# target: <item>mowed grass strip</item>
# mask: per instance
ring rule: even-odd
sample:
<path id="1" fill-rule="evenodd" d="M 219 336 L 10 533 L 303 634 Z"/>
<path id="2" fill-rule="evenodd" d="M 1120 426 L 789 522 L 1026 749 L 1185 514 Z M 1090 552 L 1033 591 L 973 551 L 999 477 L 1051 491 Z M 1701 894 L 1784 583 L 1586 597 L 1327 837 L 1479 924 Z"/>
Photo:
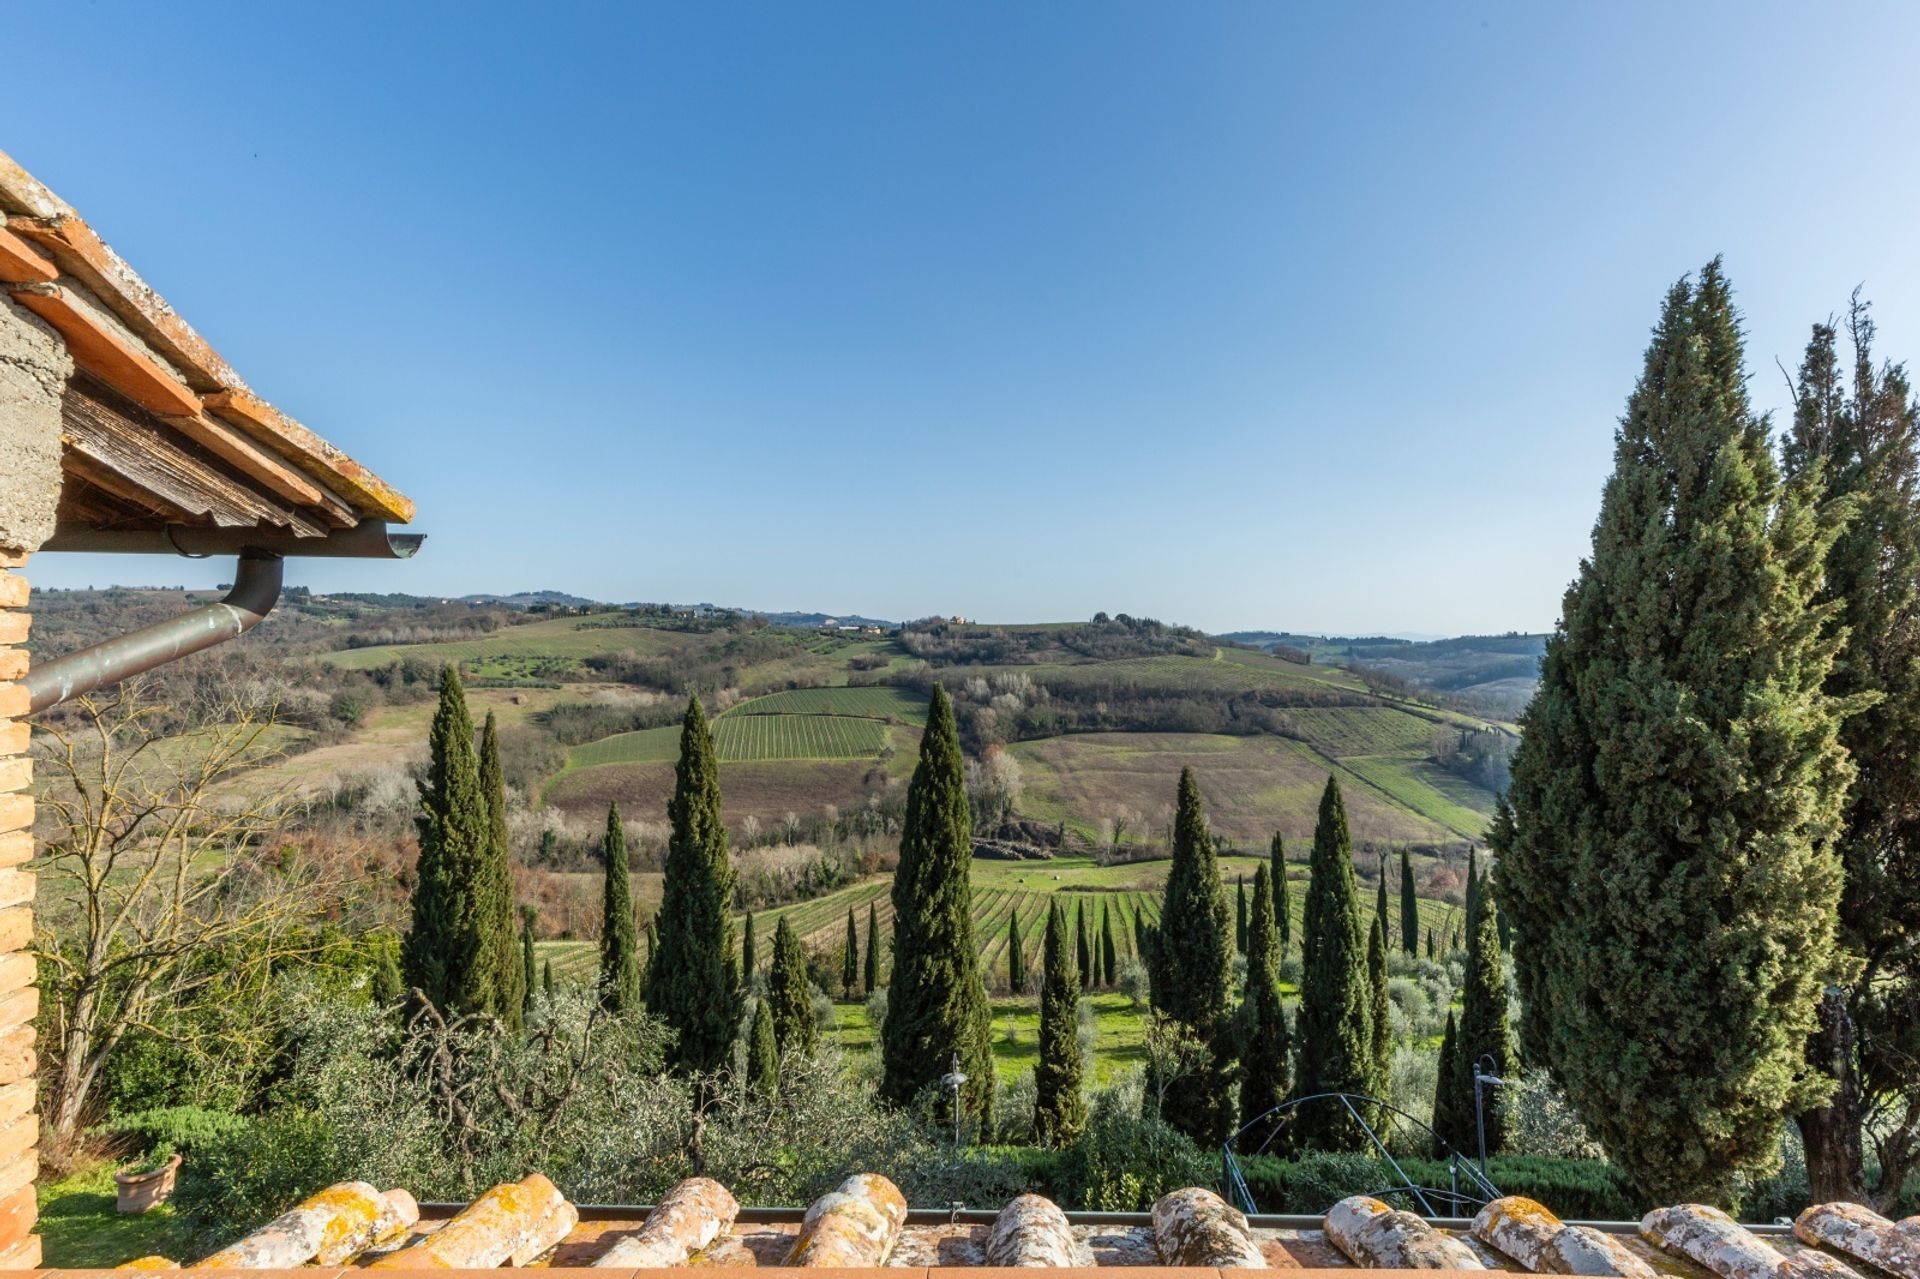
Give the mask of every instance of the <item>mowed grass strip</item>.
<path id="1" fill-rule="evenodd" d="M 887 726 L 878 720 L 824 715 L 726 715 L 714 722 L 715 744 L 722 762 L 748 762 L 799 759 L 856 759 L 877 756 L 887 743 Z M 680 728 L 671 726 L 619 734 L 574 748 L 569 755 L 569 768 L 587 768 L 605 764 L 669 762 L 678 758 Z"/>
<path id="2" fill-rule="evenodd" d="M 722 718 L 764 715 L 823 715 L 877 719 L 893 719 L 924 726 L 929 699 L 913 690 L 889 686 L 812 688 L 788 690 L 749 700 L 729 709 Z"/>
<path id="3" fill-rule="evenodd" d="M 1338 763 L 1399 803 L 1447 826 L 1457 834 L 1476 841 L 1485 837 L 1495 796 L 1420 757 L 1376 755 L 1341 757 Z"/>

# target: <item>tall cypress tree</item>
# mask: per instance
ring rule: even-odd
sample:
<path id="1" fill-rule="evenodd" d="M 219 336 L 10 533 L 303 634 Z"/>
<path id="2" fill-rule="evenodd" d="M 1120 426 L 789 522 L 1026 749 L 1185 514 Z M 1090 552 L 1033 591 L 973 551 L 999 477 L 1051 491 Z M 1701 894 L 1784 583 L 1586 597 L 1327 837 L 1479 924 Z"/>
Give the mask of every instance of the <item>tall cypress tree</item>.
<path id="1" fill-rule="evenodd" d="M 618 1014 L 637 1010 L 641 1005 L 642 977 L 638 939 L 639 932 L 631 890 L 630 873 L 623 823 L 616 803 L 610 803 L 602 842 L 603 874 L 603 919 L 600 943 L 599 997 L 603 1007 Z"/>
<path id="2" fill-rule="evenodd" d="M 1016 994 L 1022 992 L 1026 982 L 1026 972 L 1018 914 L 1016 910 L 1009 921 L 1008 936 L 1008 969 L 1009 989 Z"/>
<path id="3" fill-rule="evenodd" d="M 486 986 L 483 1006 L 513 1030 L 521 1029 L 526 995 L 519 960 L 503 769 L 496 718 L 490 710 L 485 719 L 481 742 L 479 776 L 488 811 L 488 835 L 476 873 L 476 927 L 479 932 L 478 946 L 483 954 Z"/>
<path id="4" fill-rule="evenodd" d="M 1284 961 L 1291 946 L 1291 896 L 1284 851 L 1284 842 L 1281 834 L 1277 831 L 1272 837 L 1270 848 L 1270 862 L 1274 899 L 1274 911 L 1278 936 L 1280 961 Z"/>
<path id="5" fill-rule="evenodd" d="M 538 988 L 536 960 L 533 932 L 533 917 L 530 911 L 523 915 L 521 937 L 521 977 L 523 996 L 523 1016 L 531 1007 Z"/>
<path id="6" fill-rule="evenodd" d="M 1385 937 L 1386 923 L 1385 917 L 1380 917 L 1369 931 L 1367 970 L 1369 997 L 1369 1042 L 1372 1054 L 1368 1093 L 1383 1100 L 1390 1094 L 1392 1055 Z M 1382 1110 L 1375 1123 L 1383 1123 L 1388 1115 Z"/>
<path id="7" fill-rule="evenodd" d="M 1832 845 L 1852 771 L 1837 730 L 1855 706 L 1825 690 L 1837 643 L 1833 605 L 1818 601 L 1835 520 L 1816 510 L 1805 485 L 1782 485 L 1769 449 L 1766 422 L 1748 408 L 1738 317 L 1718 261 L 1671 289 L 1620 430 L 1590 554 L 1566 595 L 1513 764 L 1510 820 L 1494 827 L 1500 905 L 1511 913 L 1525 1057 L 1551 1069 L 1594 1136 L 1647 1197 L 1728 1202 L 1738 1176 L 1772 1160 L 1779 1119 L 1821 1101 L 1825 1089 L 1803 1067 L 1821 985 L 1835 976 L 1840 860 Z"/>
<path id="8" fill-rule="evenodd" d="M 489 806 L 481 786 L 472 724 L 457 670 L 450 664 L 442 672 L 437 708 L 429 731 L 429 773 L 419 785 L 421 811 L 416 819 L 420 851 L 411 902 L 411 924 L 402 946 L 401 966 L 405 981 L 439 1009 L 468 1013 L 484 1006 L 486 956 L 479 945 L 474 890 L 477 873 L 491 835 Z"/>
<path id="9" fill-rule="evenodd" d="M 1411 868 L 1409 848 L 1403 846 L 1400 852 L 1399 872 L 1400 878 L 1400 932 L 1401 946 L 1405 954 L 1411 957 L 1418 954 L 1420 929 L 1415 887 Z"/>
<path id="10" fill-rule="evenodd" d="M 1110 904 L 1103 903 L 1099 944 L 1100 948 L 1102 975 L 1102 985 L 1110 987 L 1117 981 L 1117 949 L 1113 931 Z"/>
<path id="11" fill-rule="evenodd" d="M 755 922 L 752 912 L 748 912 L 745 917 L 742 935 L 742 957 L 741 976 L 743 986 L 750 985 L 757 970 L 756 937 Z"/>
<path id="12" fill-rule="evenodd" d="M 1389 899 L 1387 884 L 1387 861 L 1383 855 L 1379 861 L 1379 878 L 1375 914 L 1375 926 L 1381 933 L 1383 940 L 1389 935 L 1388 915 Z"/>
<path id="13" fill-rule="evenodd" d="M 1371 1087 L 1374 1067 L 1372 1017 L 1365 942 L 1343 798 L 1336 780 L 1330 776 L 1321 799 L 1313 846 L 1303 928 L 1303 974 L 1296 1030 L 1301 1049 L 1296 1093 L 1301 1096 L 1332 1092 L 1364 1093 Z M 1366 1147 L 1365 1133 L 1341 1105 L 1319 1102 L 1300 1107 L 1296 1138 L 1306 1149 L 1358 1150 Z"/>
<path id="14" fill-rule="evenodd" d="M 775 1039 L 783 1056 L 796 1052 L 811 1053 L 816 1044 L 816 1031 L 805 951 L 789 920 L 783 916 L 777 923 L 765 1002 L 770 1005 Z"/>
<path id="15" fill-rule="evenodd" d="M 1245 955 L 1248 943 L 1248 907 L 1245 878 L 1244 874 L 1237 876 L 1236 892 L 1235 937 L 1236 953 Z"/>
<path id="16" fill-rule="evenodd" d="M 726 1062 L 739 1020 L 740 992 L 730 913 L 736 880 L 722 816 L 717 759 L 707 718 L 697 696 L 691 697 L 683 720 L 674 791 L 668 807 L 671 830 L 664 867 L 662 904 L 649 931 L 658 931 L 646 978 L 647 1007 L 678 1034 L 670 1060 L 679 1070 L 705 1072 L 717 1069 Z"/>
<path id="17" fill-rule="evenodd" d="M 1445 1158 L 1449 1148 L 1460 1153 L 1471 1153 L 1471 1147 L 1461 1139 L 1457 1080 L 1459 1061 L 1456 1020 L 1453 1011 L 1449 1009 L 1438 1060 L 1432 1125 L 1435 1141 L 1432 1154 L 1435 1159 Z"/>
<path id="18" fill-rule="evenodd" d="M 1228 1091 L 1235 1045 L 1229 1011 L 1232 964 L 1232 918 L 1195 777 L 1191 768 L 1183 768 L 1178 785 L 1172 856 L 1155 948 L 1157 972 L 1154 983 L 1156 1005 L 1212 1051 L 1210 1061 L 1168 1093 L 1162 1113 L 1172 1126 L 1205 1146 L 1223 1141 L 1233 1121 Z"/>
<path id="19" fill-rule="evenodd" d="M 907 799 L 898 866 L 891 891 L 895 915 L 888 1014 L 883 1024 L 881 1096 L 903 1106 L 946 1074 L 956 1053 L 968 1081 L 961 1093 L 962 1111 L 979 1119 L 982 1131 L 990 1129 L 994 1084 L 990 1047 L 990 1011 L 975 944 L 970 878 L 971 830 L 963 763 L 951 703 L 944 689 L 936 685 Z"/>
<path id="20" fill-rule="evenodd" d="M 1043 946 L 1043 969 L 1039 1037 L 1039 1061 L 1035 1069 L 1036 1098 L 1034 1120 L 1035 1141 L 1042 1146 L 1065 1146 L 1085 1128 L 1086 1112 L 1081 1090 L 1082 1068 L 1076 1017 L 1081 985 L 1067 949 L 1064 919 L 1057 902 L 1050 902 Z"/>
<path id="21" fill-rule="evenodd" d="M 766 997 L 756 999 L 756 1009 L 749 1038 L 746 1068 L 747 1082 L 752 1091 L 763 1099 L 771 1099 L 778 1094 L 778 1044 L 770 1004 Z"/>
<path id="22" fill-rule="evenodd" d="M 1463 1107 L 1470 1120 L 1473 1114 L 1473 1074 L 1476 1069 L 1506 1079 L 1514 1064 L 1507 1014 L 1508 1003 L 1497 924 L 1497 907 L 1483 887 L 1474 927 L 1468 938 L 1466 974 L 1458 1039 L 1462 1091 L 1458 1092 L 1456 1105 Z M 1483 1095 L 1484 1125 L 1487 1153 L 1497 1154 L 1505 1144 L 1505 1111 Z M 1478 1124 L 1474 1125 L 1477 1148 Z"/>
<path id="23" fill-rule="evenodd" d="M 860 979 L 858 933 L 853 909 L 850 904 L 847 914 L 841 973 L 844 998 L 851 998 L 853 990 Z"/>
<path id="24" fill-rule="evenodd" d="M 1090 985 L 1097 981 L 1097 971 L 1094 965 L 1086 919 L 1084 901 L 1076 903 L 1075 929 L 1076 943 L 1075 951 L 1080 979 L 1084 985 Z"/>
<path id="25" fill-rule="evenodd" d="M 1480 891 L 1483 885 L 1482 876 L 1478 870 L 1477 847 L 1470 844 L 1466 877 L 1464 906 L 1465 932 L 1467 936 L 1471 936 L 1474 926 Z"/>
<path id="26" fill-rule="evenodd" d="M 1828 1103 L 1798 1116 L 1815 1203 L 1843 1200 L 1884 1205 L 1920 1164 L 1920 1142 L 1878 1142 L 1878 1182 L 1868 1185 L 1862 1139 L 1869 1102 L 1882 1113 L 1882 1131 L 1920 1131 L 1920 1070 L 1913 1069 L 1920 1007 L 1920 888 L 1920 586 L 1920 506 L 1916 506 L 1916 443 L 1920 414 L 1904 366 L 1873 362 L 1874 327 L 1867 304 L 1855 292 L 1846 319 L 1852 381 L 1843 368 L 1834 324 L 1816 325 L 1796 382 L 1796 409 L 1783 454 L 1787 480 L 1818 485 L 1822 499 L 1852 503 L 1854 516 L 1828 553 L 1822 600 L 1839 603 L 1845 647 L 1826 684 L 1838 696 L 1878 695 L 1879 700 L 1844 722 L 1840 736 L 1857 770 L 1838 844 L 1845 875 L 1839 926 L 1841 943 L 1858 965 L 1856 977 L 1825 990 L 1807 1057 L 1812 1068 L 1835 1081 Z"/>
<path id="27" fill-rule="evenodd" d="M 880 938 L 876 904 L 870 901 L 867 931 L 867 941 L 863 977 L 864 993 L 870 997 L 880 985 Z"/>
<path id="28" fill-rule="evenodd" d="M 1256 869 L 1248 933 L 1248 976 L 1241 1057 L 1243 1068 L 1240 1102 L 1240 1121 L 1243 1129 L 1285 1101 L 1291 1084 L 1292 1052 L 1280 986 L 1279 945 L 1270 876 L 1266 866 Z M 1270 1133 L 1270 1127 L 1252 1127 L 1241 1139 L 1249 1151 L 1259 1149 Z"/>

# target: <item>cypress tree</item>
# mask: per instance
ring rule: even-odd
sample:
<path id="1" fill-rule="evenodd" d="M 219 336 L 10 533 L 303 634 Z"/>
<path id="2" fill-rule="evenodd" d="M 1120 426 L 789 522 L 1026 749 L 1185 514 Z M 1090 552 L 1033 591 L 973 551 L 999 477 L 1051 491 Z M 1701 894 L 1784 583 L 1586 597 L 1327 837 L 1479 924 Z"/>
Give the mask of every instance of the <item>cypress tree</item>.
<path id="1" fill-rule="evenodd" d="M 841 973 L 844 997 L 849 998 L 860 978 L 858 933 L 853 909 L 850 904 L 847 914 Z"/>
<path id="2" fill-rule="evenodd" d="M 678 1033 L 670 1063 L 684 1071 L 709 1072 L 726 1063 L 739 1020 L 740 992 L 730 913 L 736 883 L 721 808 L 717 757 L 705 712 L 696 696 L 690 698 L 683 721 L 674 792 L 668 807 L 671 830 L 664 866 L 662 903 L 649 932 L 658 936 L 646 976 L 647 1008 Z"/>
<path id="3" fill-rule="evenodd" d="M 796 1052 L 811 1053 L 817 1040 L 805 951 L 787 918 L 783 916 L 777 924 L 765 1003 L 770 1005 L 774 1036 L 783 1057 Z"/>
<path id="4" fill-rule="evenodd" d="M 1400 852 L 1399 872 L 1400 876 L 1400 908 L 1401 912 L 1400 929 L 1401 945 L 1405 954 L 1411 957 L 1418 954 L 1420 935 L 1419 920 L 1414 881 L 1411 869 L 1409 850 L 1404 845 Z"/>
<path id="5" fill-rule="evenodd" d="M 1436 937 L 1433 927 L 1427 927 L 1425 941 L 1425 957 L 1430 961 L 1436 961 L 1438 956 Z"/>
<path id="6" fill-rule="evenodd" d="M 638 928 L 630 884 L 630 873 L 623 823 L 616 803 L 610 803 L 602 842 L 603 874 L 603 920 L 600 943 L 599 997 L 602 1006 L 613 1013 L 636 1011 L 641 1005 L 642 976 L 638 947 Z"/>
<path id="7" fill-rule="evenodd" d="M 778 1094 L 778 1077 L 779 1054 L 773 1019 L 768 999 L 763 997 L 756 1000 L 756 1009 L 749 1038 L 746 1071 L 748 1085 L 755 1094 L 764 1099 L 771 1099 Z"/>
<path id="8" fill-rule="evenodd" d="M 1368 1093 L 1384 1101 L 1390 1092 L 1392 1056 L 1386 957 L 1385 919 L 1381 917 L 1369 933 L 1367 969 L 1370 1002 L 1369 1039 L 1372 1055 Z M 1376 1120 L 1377 1125 L 1386 1121 L 1386 1112 L 1382 1111 Z"/>
<path id="9" fill-rule="evenodd" d="M 1016 910 L 1009 922 L 1008 939 L 1008 969 L 1009 987 L 1012 992 L 1018 994 L 1025 988 L 1026 973 L 1018 915 Z"/>
<path id="10" fill-rule="evenodd" d="M 1920 1017 L 1920 883 L 1920 788 L 1913 783 L 1920 752 L 1920 506 L 1916 506 L 1916 440 L 1920 415 L 1903 365 L 1874 363 L 1874 327 L 1868 306 L 1855 292 L 1845 320 L 1852 360 L 1849 387 L 1833 323 L 1816 325 L 1797 378 L 1795 416 L 1783 450 L 1788 481 L 1815 484 L 1823 501 L 1851 503 L 1854 516 L 1826 555 L 1822 602 L 1837 602 L 1845 646 L 1825 686 L 1837 696 L 1878 695 L 1879 700 L 1844 722 L 1839 736 L 1857 770 L 1838 843 L 1844 875 L 1839 922 L 1840 941 L 1858 965 L 1855 976 L 1824 991 L 1806 1059 L 1835 1084 L 1829 1101 L 1798 1116 L 1814 1201 L 1887 1202 L 1920 1162 L 1920 1143 L 1879 1142 L 1879 1180 L 1868 1186 L 1862 1138 L 1868 1104 L 1881 1112 L 1884 1131 L 1920 1130 L 1920 1071 L 1913 1068 Z"/>
<path id="11" fill-rule="evenodd" d="M 1477 868 L 1477 847 L 1469 844 L 1469 856 L 1466 877 L 1464 911 L 1466 935 L 1471 936 L 1474 926 L 1482 882 L 1482 878 Z"/>
<path id="12" fill-rule="evenodd" d="M 748 912 L 745 917 L 742 935 L 742 961 L 741 974 L 743 986 L 750 984 L 757 969 L 756 940 L 755 921 L 752 913 Z"/>
<path id="13" fill-rule="evenodd" d="M 1110 987 L 1117 981 L 1117 950 L 1112 925 L 1110 905 L 1103 903 L 1101 925 L 1100 948 L 1102 975 L 1102 985 Z"/>
<path id="14" fill-rule="evenodd" d="M 1291 1084 L 1292 1052 L 1280 987 L 1279 944 L 1270 875 L 1266 866 L 1256 869 L 1248 933 L 1248 979 L 1241 1058 L 1243 1065 L 1240 1120 L 1243 1129 L 1285 1101 Z M 1268 1136 L 1269 1128 L 1253 1127 L 1241 1138 L 1248 1150 L 1258 1149 Z"/>
<path id="15" fill-rule="evenodd" d="M 523 996 L 523 1013 L 531 1008 L 538 986 L 532 915 L 528 912 L 523 915 L 521 938 L 521 980 Z"/>
<path id="16" fill-rule="evenodd" d="M 1836 975 L 1836 918 L 1841 872 L 1832 843 L 1852 770 L 1837 732 L 1854 705 L 1825 691 L 1835 652 L 1834 607 L 1818 600 L 1835 521 L 1815 508 L 1805 485 L 1780 483 L 1763 420 L 1748 408 L 1738 319 L 1718 261 L 1671 290 L 1624 417 L 1589 556 L 1566 595 L 1512 766 L 1511 817 L 1494 825 L 1500 903 L 1511 915 L 1525 1057 L 1550 1069 L 1594 1136 L 1645 1196 L 1662 1202 L 1731 1200 L 1738 1176 L 1773 1160 L 1779 1119 L 1821 1101 L 1825 1088 L 1803 1068 L 1821 985 Z"/>
<path id="17" fill-rule="evenodd" d="M 1389 935 L 1388 915 L 1389 901 L 1387 882 L 1387 862 L 1384 856 L 1379 860 L 1379 881 L 1377 887 L 1377 894 L 1375 918 L 1375 926 L 1381 933 L 1383 940 Z"/>
<path id="18" fill-rule="evenodd" d="M 484 1006 L 486 956 L 479 946 L 474 890 L 478 869 L 491 836 L 488 803 L 481 788 L 471 720 L 457 670 L 450 664 L 442 672 L 437 708 L 429 731 L 429 773 L 419 785 L 421 811 L 416 820 L 420 851 L 411 899 L 411 924 L 402 946 L 401 966 L 404 980 L 440 1010 L 467 1013 Z"/>
<path id="19" fill-rule="evenodd" d="M 1245 955 L 1248 943 L 1248 906 L 1244 874 L 1237 876 L 1236 897 L 1235 943 L 1236 953 Z"/>
<path id="20" fill-rule="evenodd" d="M 1042 1146 L 1067 1146 L 1085 1128 L 1086 1112 L 1081 1090 L 1082 1070 L 1076 1015 L 1081 986 L 1067 949 L 1064 918 L 1057 903 L 1050 903 L 1043 947 L 1043 969 L 1039 1037 L 1039 1061 L 1035 1069 L 1036 1098 L 1034 1120 L 1035 1141 Z"/>
<path id="21" fill-rule="evenodd" d="M 877 905 L 870 901 L 867 934 L 867 943 L 864 966 L 864 993 L 870 997 L 880 985 L 880 936 L 878 930 Z"/>
<path id="22" fill-rule="evenodd" d="M 555 988 L 551 960 L 543 960 L 542 971 L 542 988 L 544 993 L 549 996 L 553 995 Z"/>
<path id="23" fill-rule="evenodd" d="M 951 703 L 944 689 L 936 685 L 907 799 L 898 866 L 891 891 L 895 915 L 888 1014 L 883 1024 L 881 1096 L 896 1105 L 906 1105 L 946 1074 L 956 1053 L 968 1081 L 961 1091 L 962 1111 L 978 1119 L 983 1132 L 990 1129 L 994 1084 L 990 1047 L 990 1012 L 974 937 L 970 880 L 971 828 L 962 758 Z"/>
<path id="24" fill-rule="evenodd" d="M 1344 801 L 1336 780 L 1330 776 L 1320 803 L 1313 846 L 1303 928 L 1303 974 L 1296 1030 L 1300 1045 L 1298 1096 L 1332 1092 L 1367 1093 L 1374 1071 L 1372 1020 L 1365 940 L 1354 874 Z M 1367 1142 L 1363 1131 L 1342 1106 L 1323 1102 L 1300 1107 L 1296 1138 L 1305 1148 L 1338 1151 L 1363 1149 Z"/>
<path id="25" fill-rule="evenodd" d="M 526 998 L 518 949 L 503 770 L 496 717 L 490 710 L 485 719 L 482 733 L 479 772 L 482 792 L 487 801 L 488 835 L 476 875 L 476 926 L 488 976 L 484 1006 L 513 1030 L 521 1029 Z"/>
<path id="26" fill-rule="evenodd" d="M 1097 981 L 1097 971 L 1093 961 L 1085 914 L 1084 901 L 1076 903 L 1076 920 L 1075 924 L 1076 940 L 1076 954 L 1079 975 L 1083 985 L 1090 985 Z"/>
<path id="27" fill-rule="evenodd" d="M 1232 954 L 1232 918 L 1193 770 L 1184 767 L 1178 785 L 1173 851 L 1155 949 L 1157 973 L 1154 982 L 1156 1005 L 1212 1051 L 1211 1060 L 1167 1095 L 1162 1114 L 1169 1124 L 1204 1146 L 1223 1141 L 1233 1120 L 1228 1091 L 1234 1037 L 1229 1012 Z"/>
<path id="28" fill-rule="evenodd" d="M 1469 1153 L 1469 1147 L 1460 1140 L 1460 1119 L 1457 1101 L 1457 1077 L 1459 1062 L 1456 1021 L 1453 1011 L 1449 1009 L 1438 1061 L 1432 1125 L 1435 1141 L 1432 1154 L 1435 1159 L 1443 1159 L 1450 1148 L 1461 1153 Z"/>
<path id="29" fill-rule="evenodd" d="M 1270 860 L 1274 899 L 1274 910 L 1278 935 L 1279 957 L 1283 962 L 1291 947 L 1291 894 L 1284 853 L 1284 842 L 1281 834 L 1277 831 L 1272 837 L 1270 849 Z"/>
<path id="30" fill-rule="evenodd" d="M 1461 1019 L 1458 1032 L 1459 1062 L 1465 1089 L 1457 1094 L 1457 1103 L 1471 1119 L 1473 1102 L 1472 1076 L 1475 1068 L 1484 1066 L 1485 1073 L 1507 1079 L 1514 1063 L 1507 1017 L 1507 993 L 1497 932 L 1497 908 L 1489 895 L 1481 898 L 1473 931 L 1469 934 Z M 1487 1153 L 1496 1154 L 1505 1146 L 1505 1111 L 1483 1095 L 1484 1127 Z M 1475 1125 L 1476 1152 L 1479 1130 Z"/>

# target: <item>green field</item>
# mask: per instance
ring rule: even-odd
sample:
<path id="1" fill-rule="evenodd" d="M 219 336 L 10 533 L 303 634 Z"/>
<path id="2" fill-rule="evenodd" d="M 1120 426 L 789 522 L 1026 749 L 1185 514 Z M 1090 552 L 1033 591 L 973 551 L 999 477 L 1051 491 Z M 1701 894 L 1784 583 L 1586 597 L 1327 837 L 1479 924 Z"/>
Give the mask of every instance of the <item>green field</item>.
<path id="1" fill-rule="evenodd" d="M 407 659 L 437 666 L 455 662 L 471 678 L 557 681 L 580 676 L 586 659 L 601 654 L 625 653 L 644 658 L 697 649 L 713 640 L 710 634 L 694 631 L 674 631 L 636 625 L 608 625 L 604 619 L 626 620 L 624 614 L 610 613 L 586 617 L 563 617 L 505 627 L 474 639 L 413 644 L 392 644 L 325 653 L 322 660 L 349 669 L 372 669 Z M 844 684 L 851 657 L 894 652 L 885 641 L 785 631 L 775 632 L 783 642 L 781 656 L 754 665 L 742 683 L 744 688 L 774 690 L 793 682 Z"/>
<path id="2" fill-rule="evenodd" d="M 1493 795 L 1421 757 L 1395 756 L 1350 756 L 1339 759 L 1340 765 L 1392 799 L 1441 823 L 1463 837 L 1474 840 L 1484 839 L 1489 822 Z"/>
<path id="3" fill-rule="evenodd" d="M 889 726 L 878 720 L 826 715 L 729 715 L 721 716 L 713 725 L 716 746 L 722 763 L 786 760 L 872 758 L 887 745 Z M 677 758 L 680 730 L 676 725 L 615 735 L 574 748 L 569 755 L 570 768 L 586 768 L 609 764 L 671 761 Z"/>
<path id="4" fill-rule="evenodd" d="M 898 720 L 919 725 L 925 722 L 928 698 L 914 690 L 889 686 L 869 687 L 836 687 L 787 690 L 752 699 L 729 709 L 722 718 L 765 715 L 826 715 Z"/>
<path id="5" fill-rule="evenodd" d="M 463 665 L 513 658 L 552 658 L 577 660 L 600 653 L 627 652 L 643 655 L 667 652 L 693 638 L 685 634 L 641 627 L 582 626 L 588 618 L 564 617 L 512 626 L 475 639 L 421 644 L 395 644 L 338 651 L 324 656 L 327 662 L 350 669 L 369 669 L 408 659 L 439 665 L 454 661 Z"/>

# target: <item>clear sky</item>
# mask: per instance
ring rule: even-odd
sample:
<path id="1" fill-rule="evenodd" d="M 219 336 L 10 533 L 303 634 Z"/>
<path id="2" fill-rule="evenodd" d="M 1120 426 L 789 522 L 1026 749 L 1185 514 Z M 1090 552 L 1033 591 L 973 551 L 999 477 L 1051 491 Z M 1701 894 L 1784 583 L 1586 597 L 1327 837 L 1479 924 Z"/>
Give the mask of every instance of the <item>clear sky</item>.
<path id="1" fill-rule="evenodd" d="M 409 565 L 296 564 L 288 580 L 322 588 L 456 593 L 553 587 L 601 598 L 1033 621 L 1125 610 L 1217 629 L 1456 632 L 1546 628 L 1586 546 L 1618 416 L 1664 287 L 1722 252 L 1747 314 L 1756 402 L 1777 409 L 1808 327 L 1865 282 L 1891 356 L 1920 355 L 1920 6 L 1041 3 L 616 5 L 120 4 L 10 6 L 0 145 L 69 199 L 266 395 L 416 497 L 428 548 Z M 214 581 L 228 566 L 44 556 L 29 574 L 41 585 Z"/>

